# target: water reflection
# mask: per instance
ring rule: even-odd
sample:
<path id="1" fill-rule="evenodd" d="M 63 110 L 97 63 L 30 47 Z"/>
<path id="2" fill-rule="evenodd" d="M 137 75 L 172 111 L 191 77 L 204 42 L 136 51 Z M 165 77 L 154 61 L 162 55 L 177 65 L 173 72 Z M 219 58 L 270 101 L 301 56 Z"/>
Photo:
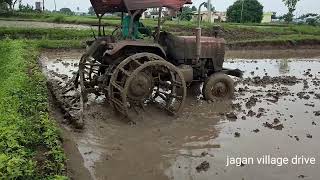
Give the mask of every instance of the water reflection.
<path id="1" fill-rule="evenodd" d="M 281 59 L 279 62 L 279 72 L 280 74 L 284 74 L 289 73 L 290 70 L 289 61 L 288 59 Z"/>

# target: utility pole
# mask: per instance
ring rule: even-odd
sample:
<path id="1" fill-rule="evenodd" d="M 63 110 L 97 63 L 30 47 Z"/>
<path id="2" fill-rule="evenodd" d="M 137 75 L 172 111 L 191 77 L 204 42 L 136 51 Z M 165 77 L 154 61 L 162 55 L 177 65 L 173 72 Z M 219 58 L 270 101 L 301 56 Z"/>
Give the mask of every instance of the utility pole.
<path id="1" fill-rule="evenodd" d="M 212 18 L 211 5 L 211 0 L 208 0 L 207 4 L 208 18 L 208 22 L 211 23 L 212 22 Z"/>
<path id="2" fill-rule="evenodd" d="M 56 2 L 56 0 L 54 0 L 55 9 L 55 13 L 57 11 Z"/>
<path id="3" fill-rule="evenodd" d="M 242 23 L 243 16 L 244 4 L 244 0 L 242 0 L 241 14 L 240 23 Z"/>
<path id="4" fill-rule="evenodd" d="M 42 3 L 43 11 L 44 13 L 45 9 L 44 0 L 43 1 L 43 5 Z"/>

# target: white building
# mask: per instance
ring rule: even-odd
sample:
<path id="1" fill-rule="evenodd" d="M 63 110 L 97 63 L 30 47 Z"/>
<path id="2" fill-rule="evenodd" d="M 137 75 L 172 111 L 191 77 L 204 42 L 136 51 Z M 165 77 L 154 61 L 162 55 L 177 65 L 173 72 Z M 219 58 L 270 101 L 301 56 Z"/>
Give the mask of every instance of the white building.
<path id="1" fill-rule="evenodd" d="M 263 14 L 263 18 L 261 22 L 262 23 L 271 23 L 272 21 L 272 16 L 276 14 L 273 12 L 266 12 Z"/>
<path id="2" fill-rule="evenodd" d="M 148 9 L 147 11 L 145 11 L 143 15 L 145 19 L 146 18 L 157 19 L 159 16 L 159 8 L 152 8 Z M 170 14 L 170 10 L 167 8 L 163 8 L 162 11 L 161 17 L 168 16 Z"/>
<path id="3" fill-rule="evenodd" d="M 226 12 L 212 12 L 211 14 L 211 18 L 212 22 L 225 22 L 226 20 Z M 209 12 L 207 11 L 201 11 L 200 16 L 202 17 L 200 17 L 202 22 L 208 22 L 209 20 Z M 194 11 L 196 12 L 193 12 L 193 15 L 192 20 L 194 21 L 198 21 L 198 12 Z"/>

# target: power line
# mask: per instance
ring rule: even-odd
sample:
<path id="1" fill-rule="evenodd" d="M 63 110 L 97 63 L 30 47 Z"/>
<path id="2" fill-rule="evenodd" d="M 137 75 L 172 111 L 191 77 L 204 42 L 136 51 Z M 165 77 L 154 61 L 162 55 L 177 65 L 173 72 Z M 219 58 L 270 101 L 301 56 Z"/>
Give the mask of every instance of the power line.
<path id="1" fill-rule="evenodd" d="M 42 4 L 43 8 L 43 13 L 45 10 L 44 0 L 43 1 L 43 6 Z"/>

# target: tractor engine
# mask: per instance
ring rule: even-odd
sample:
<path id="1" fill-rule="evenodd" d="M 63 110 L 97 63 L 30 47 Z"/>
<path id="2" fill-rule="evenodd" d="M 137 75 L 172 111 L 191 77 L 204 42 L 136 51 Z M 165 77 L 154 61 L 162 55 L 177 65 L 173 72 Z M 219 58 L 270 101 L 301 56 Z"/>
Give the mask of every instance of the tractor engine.
<path id="1" fill-rule="evenodd" d="M 201 56 L 197 57 L 197 47 L 196 36 L 176 36 L 172 34 L 163 31 L 160 35 L 160 43 L 166 51 L 167 57 L 171 62 L 177 66 L 179 66 L 182 71 L 187 76 L 192 73 L 195 79 L 200 79 L 196 77 L 201 77 L 205 78 L 206 76 L 218 71 L 221 71 L 223 66 L 225 51 L 225 41 L 223 38 L 211 37 L 201 37 L 200 44 L 200 55 Z"/>
<path id="2" fill-rule="evenodd" d="M 166 48 L 167 55 L 169 59 L 173 59 L 179 64 L 190 64 L 188 65 L 196 64 L 196 36 L 175 36 L 169 33 L 165 32 L 160 34 L 160 44 Z M 207 37 L 201 36 L 201 52 L 200 59 L 211 59 L 216 67 L 221 67 L 224 61 L 225 49 L 225 41 L 223 38 Z"/>

